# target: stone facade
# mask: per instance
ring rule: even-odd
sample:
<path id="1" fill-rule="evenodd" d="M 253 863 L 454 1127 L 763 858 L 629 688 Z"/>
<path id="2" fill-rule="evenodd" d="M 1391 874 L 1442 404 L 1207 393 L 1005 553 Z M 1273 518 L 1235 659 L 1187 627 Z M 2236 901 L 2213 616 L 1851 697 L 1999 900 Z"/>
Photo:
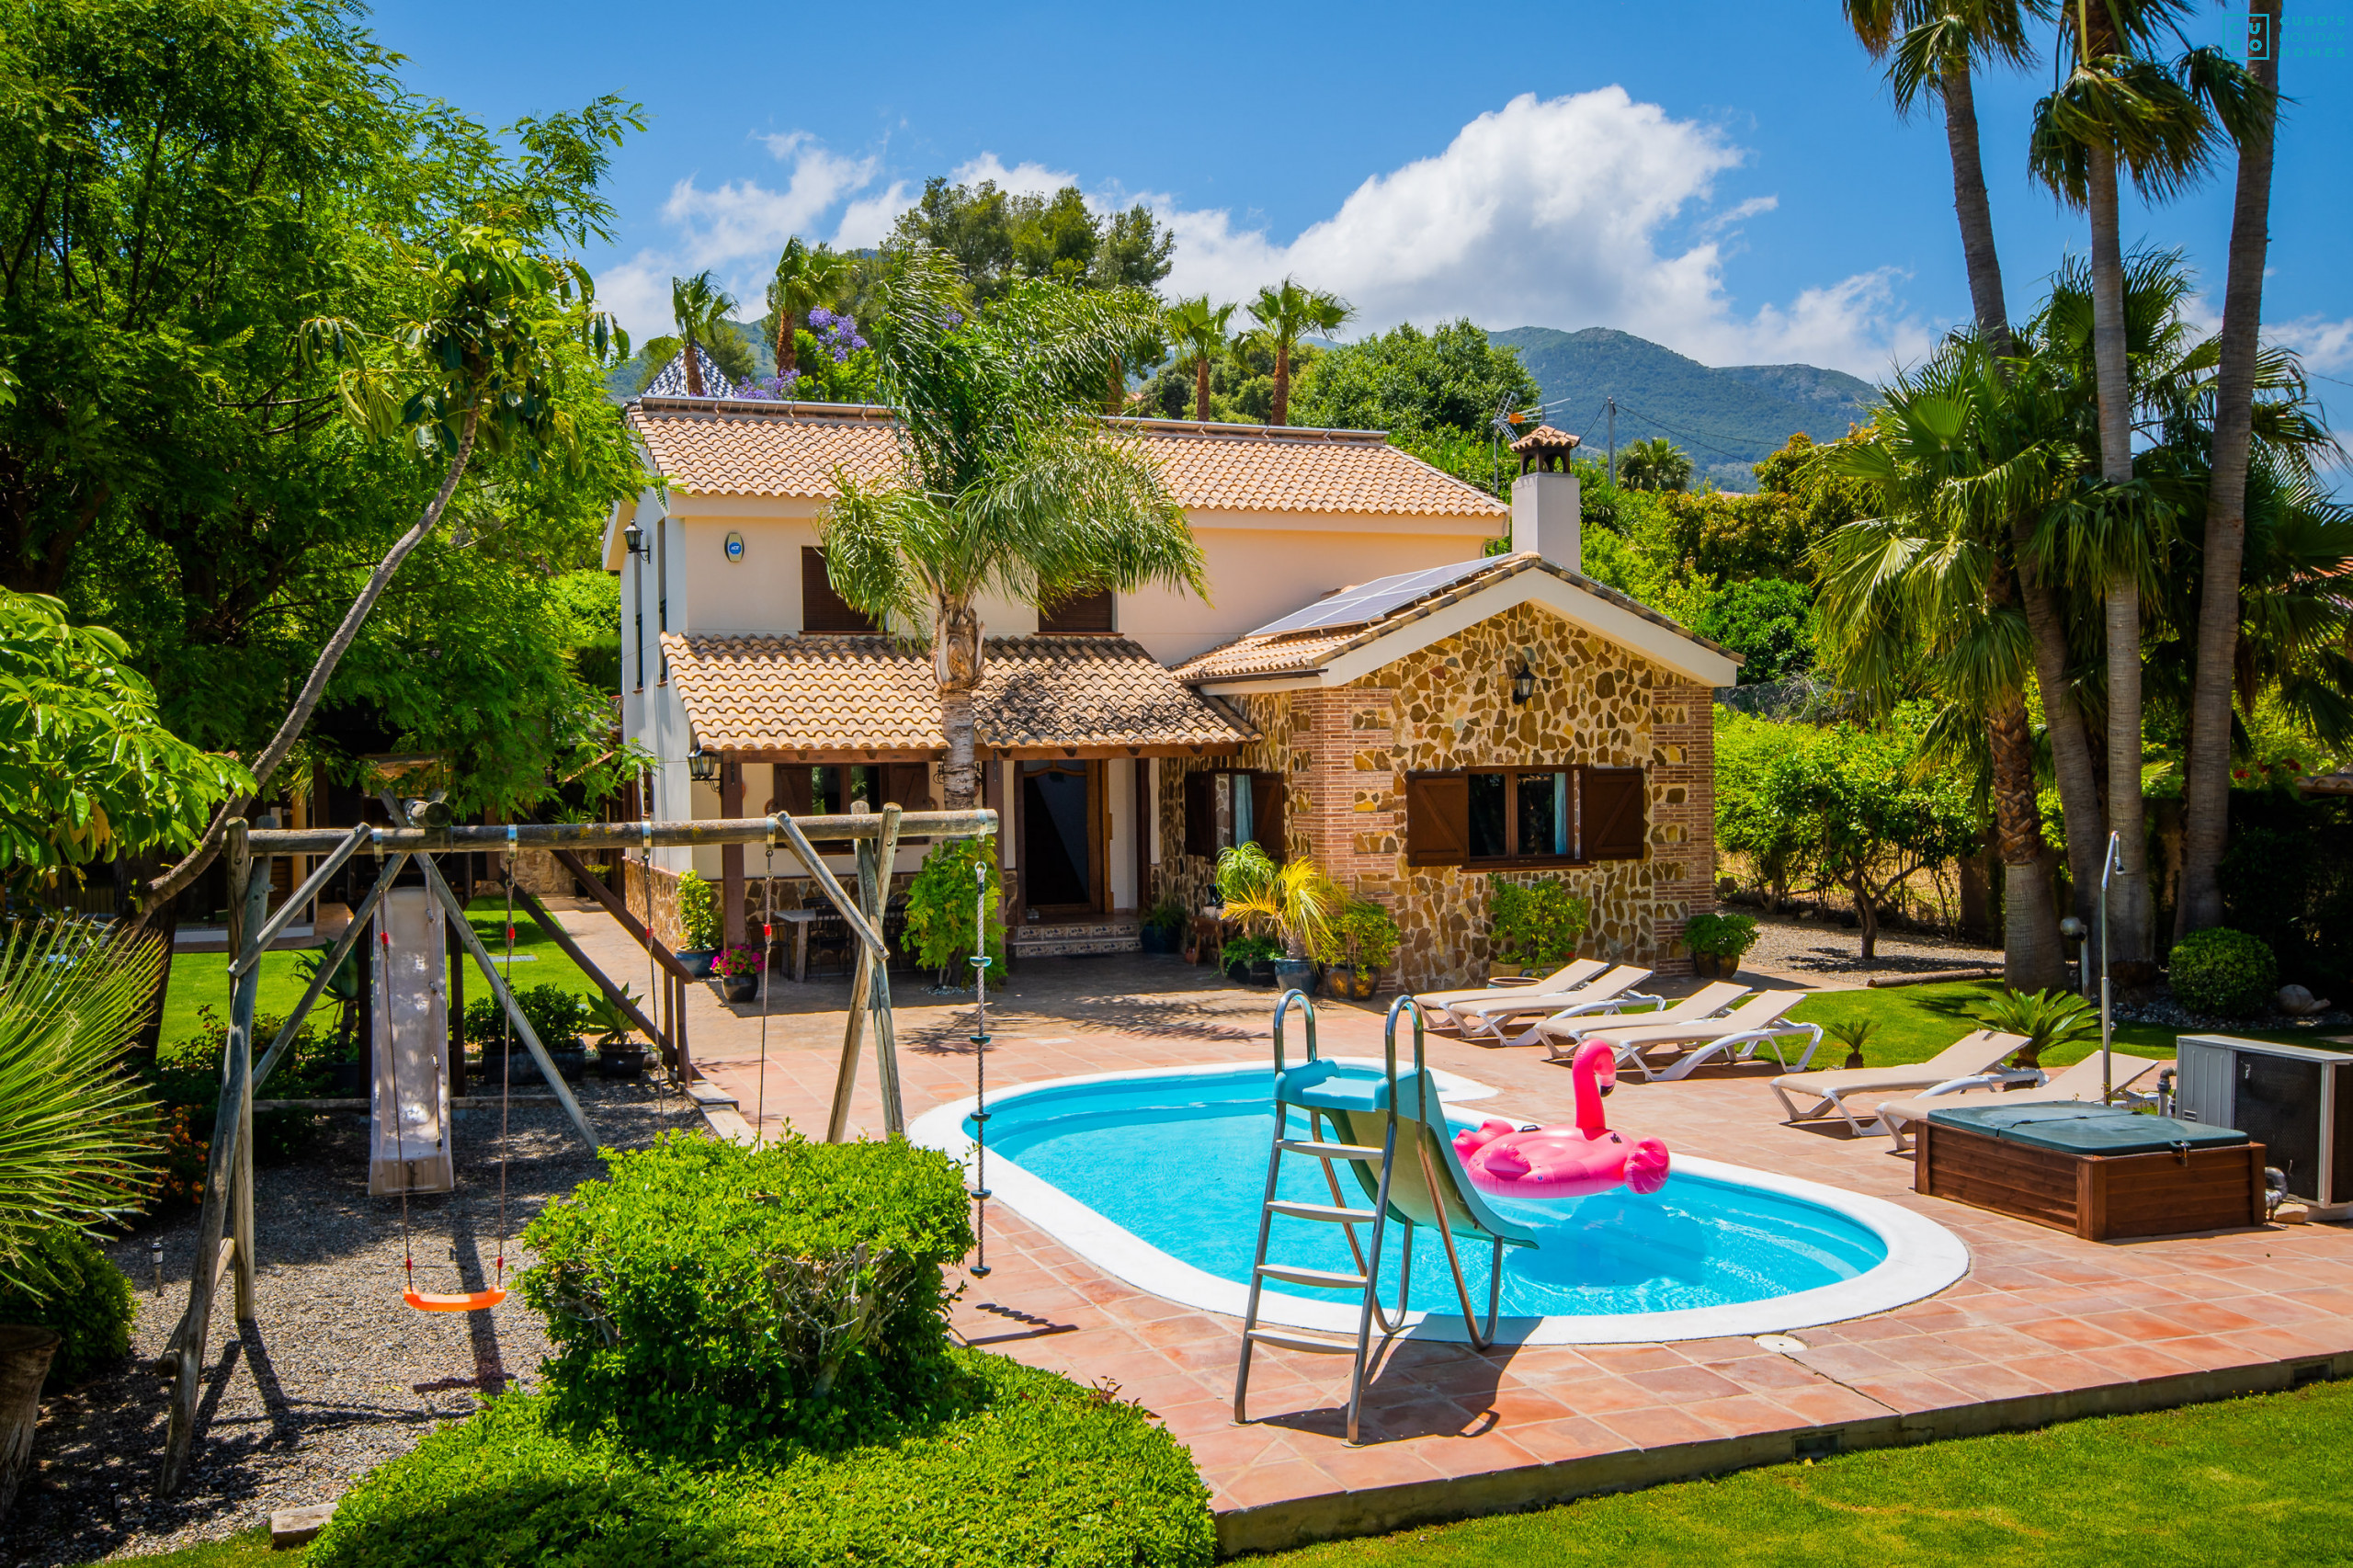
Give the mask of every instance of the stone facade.
<path id="1" fill-rule="evenodd" d="M 1647 842 L 1641 860 L 1495 873 L 1519 882 L 1556 878 L 1588 900 L 1594 911 L 1586 954 L 1642 963 L 1665 974 L 1689 972 L 1690 957 L 1679 939 L 1688 916 L 1713 909 L 1712 693 L 1535 605 L 1519 605 L 1404 657 L 1347 687 L 1233 699 L 1265 736 L 1235 756 L 1162 767 L 1159 797 L 1164 850 L 1155 892 L 1198 910 L 1211 884 L 1211 862 L 1184 854 L 1183 774 L 1219 767 L 1279 771 L 1286 779 L 1285 838 L 1290 853 L 1310 855 L 1352 892 L 1387 905 L 1404 932 L 1391 983 L 1414 990 L 1478 982 L 1487 967 L 1486 871 L 1405 864 L 1404 777 L 1410 772 L 1541 764 L 1645 768 Z M 1510 701 L 1510 675 L 1523 664 L 1537 676 L 1537 692 L 1525 705 Z"/>

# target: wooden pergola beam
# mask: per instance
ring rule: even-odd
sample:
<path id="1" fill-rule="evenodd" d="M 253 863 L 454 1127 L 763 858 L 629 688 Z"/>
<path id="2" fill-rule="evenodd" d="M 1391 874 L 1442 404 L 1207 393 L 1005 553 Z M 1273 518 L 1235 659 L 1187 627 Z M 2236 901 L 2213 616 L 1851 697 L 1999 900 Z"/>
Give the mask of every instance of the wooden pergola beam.
<path id="1" fill-rule="evenodd" d="M 778 820 L 790 820 L 800 835 L 813 843 L 842 843 L 878 839 L 883 835 L 882 817 L 877 812 L 781 818 L 764 817 L 660 822 L 512 824 L 516 836 L 510 841 L 507 826 L 396 827 L 375 830 L 365 847 L 386 853 L 438 853 L 456 851 L 502 851 L 507 848 L 630 849 L 766 843 Z M 904 812 L 899 833 L 905 837 L 964 837 L 990 834 L 998 829 L 997 812 L 977 810 Z M 254 855 L 325 854 L 336 848 L 349 835 L 346 829 L 255 830 L 248 835 Z"/>

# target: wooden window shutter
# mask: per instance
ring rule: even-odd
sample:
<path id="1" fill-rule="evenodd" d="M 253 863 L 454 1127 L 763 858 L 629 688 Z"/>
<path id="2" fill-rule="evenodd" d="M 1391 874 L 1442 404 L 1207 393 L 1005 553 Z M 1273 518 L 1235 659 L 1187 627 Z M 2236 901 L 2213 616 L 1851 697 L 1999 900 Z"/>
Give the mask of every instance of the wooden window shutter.
<path id="1" fill-rule="evenodd" d="M 1641 859 L 1647 838 L 1644 806 L 1646 798 L 1643 771 L 1639 768 L 1586 768 L 1580 770 L 1580 821 L 1584 860 L 1594 861 Z"/>
<path id="2" fill-rule="evenodd" d="M 831 585 L 823 549 L 805 545 L 801 549 L 802 628 L 803 632 L 872 633 L 878 630 L 872 619 L 851 607 Z"/>
<path id="3" fill-rule="evenodd" d="M 917 763 L 891 763 L 885 769 L 884 799 L 886 802 L 898 804 L 907 810 L 921 809 L 930 793 L 927 765 Z"/>
<path id="4" fill-rule="evenodd" d="M 813 801 L 810 765 L 806 763 L 780 762 L 775 766 L 777 809 L 791 815 L 806 815 L 812 812 Z"/>
<path id="5" fill-rule="evenodd" d="M 1114 597 L 1109 590 L 1068 597 L 1040 610 L 1040 634 L 1052 636 L 1111 634 L 1114 631 Z"/>
<path id="6" fill-rule="evenodd" d="M 1254 773 L 1246 776 L 1252 797 L 1253 838 L 1272 859 L 1279 863 L 1286 858 L 1287 835 L 1284 830 L 1286 787 L 1280 776 L 1271 773 Z"/>
<path id="7" fill-rule="evenodd" d="M 1412 866 L 1456 866 L 1465 861 L 1468 840 L 1468 778 L 1461 773 L 1407 774 L 1406 784 L 1406 862 Z"/>
<path id="8" fill-rule="evenodd" d="M 1215 857 L 1215 808 L 1212 789 L 1212 775 L 1204 770 L 1186 774 L 1182 781 L 1185 819 L 1184 848 L 1187 856 Z"/>

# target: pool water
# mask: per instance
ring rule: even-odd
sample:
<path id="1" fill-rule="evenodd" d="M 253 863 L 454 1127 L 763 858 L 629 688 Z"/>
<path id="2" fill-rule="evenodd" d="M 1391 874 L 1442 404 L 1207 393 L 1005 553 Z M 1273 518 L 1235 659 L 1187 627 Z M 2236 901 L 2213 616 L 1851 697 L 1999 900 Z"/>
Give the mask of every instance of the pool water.
<path id="1" fill-rule="evenodd" d="M 1761 1301 L 1855 1278 L 1888 1257 L 1888 1244 L 1863 1222 L 1801 1199 L 1677 1170 L 1657 1192 L 1640 1197 L 1621 1189 L 1581 1199 L 1527 1200 L 1485 1194 L 1495 1209 L 1538 1233 L 1536 1247 L 1505 1248 L 1502 1312 L 1507 1316 L 1611 1315 L 1703 1308 Z M 1160 1076 L 1044 1087 L 992 1105 L 988 1148 L 1168 1256 L 1229 1282 L 1248 1282 L 1274 1120 L 1270 1071 Z M 1267 1251 L 1270 1261 L 1340 1271 L 1354 1267 L 1342 1226 L 1278 1215 Z M 1409 1309 L 1460 1312 L 1438 1236 L 1417 1227 Z M 1318 1160 L 1286 1154 L 1280 1196 L 1330 1202 Z M 1490 1253 L 1486 1244 L 1457 1240 L 1475 1305 L 1484 1312 Z M 1389 1228 L 1382 1299 L 1395 1301 L 1400 1230 Z M 1345 1202 L 1366 1207 L 1362 1191 L 1347 1167 L 1338 1167 Z M 1283 1283 L 1282 1292 L 1354 1301 L 1354 1295 Z M 1292 1109 L 1292 1135 L 1305 1135 L 1305 1112 Z"/>

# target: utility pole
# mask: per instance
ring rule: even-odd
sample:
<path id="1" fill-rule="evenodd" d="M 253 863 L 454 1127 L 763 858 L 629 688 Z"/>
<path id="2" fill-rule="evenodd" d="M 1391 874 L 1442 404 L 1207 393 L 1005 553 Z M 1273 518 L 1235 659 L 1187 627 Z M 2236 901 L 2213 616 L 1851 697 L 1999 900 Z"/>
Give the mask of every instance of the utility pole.
<path id="1" fill-rule="evenodd" d="M 1616 486 L 1615 452 L 1615 424 L 1616 407 L 1614 395 L 1606 399 L 1607 416 L 1607 438 L 1608 468 L 1608 476 L 1612 486 Z"/>

